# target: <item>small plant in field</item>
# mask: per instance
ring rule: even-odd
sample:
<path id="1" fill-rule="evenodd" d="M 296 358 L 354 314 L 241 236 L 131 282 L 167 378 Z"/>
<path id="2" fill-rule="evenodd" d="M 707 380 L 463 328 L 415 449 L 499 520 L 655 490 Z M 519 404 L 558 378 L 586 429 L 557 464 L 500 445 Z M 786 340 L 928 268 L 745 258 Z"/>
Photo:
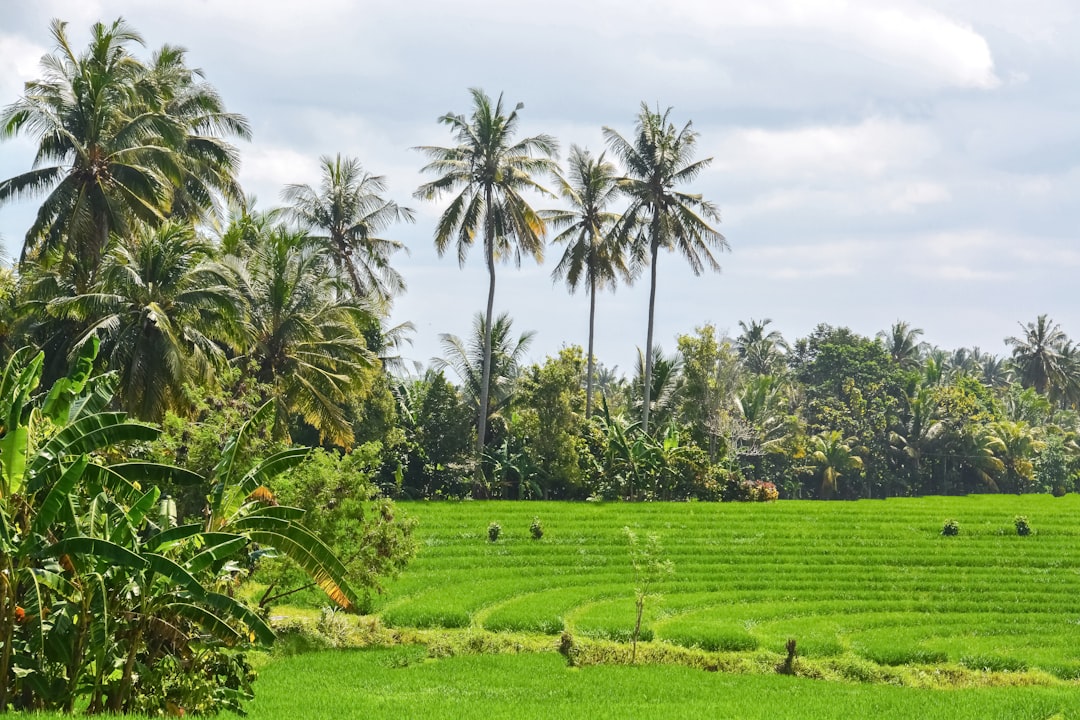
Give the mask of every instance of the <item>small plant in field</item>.
<path id="1" fill-rule="evenodd" d="M 494 543 L 497 541 L 501 533 L 501 525 L 497 522 L 492 521 L 489 525 L 487 530 L 489 542 Z"/>
<path id="2" fill-rule="evenodd" d="M 960 527 L 958 522 L 954 519 L 950 519 L 945 521 L 942 529 L 941 534 L 945 536 L 955 536 L 959 534 Z"/>
<path id="3" fill-rule="evenodd" d="M 530 526 L 530 534 L 534 540 L 539 540 L 543 537 L 544 531 L 542 523 L 538 517 L 534 517 Z"/>
<path id="4" fill-rule="evenodd" d="M 1018 536 L 1027 536 L 1031 534 L 1031 528 L 1026 517 L 1027 516 L 1016 516 L 1014 519 L 1014 523 Z"/>
<path id="5" fill-rule="evenodd" d="M 635 623 L 631 639 L 632 643 L 631 664 L 636 662 L 637 643 L 641 633 L 641 626 L 646 599 L 650 597 L 653 586 L 665 576 L 673 574 L 675 565 L 669 560 L 663 559 L 659 538 L 654 534 L 649 534 L 643 543 L 629 527 L 624 527 L 623 531 L 628 543 L 631 564 L 634 572 L 634 584 L 636 615 Z"/>
<path id="6" fill-rule="evenodd" d="M 785 646 L 787 654 L 785 660 L 776 667 L 777 672 L 781 674 L 791 675 L 795 674 L 795 669 L 794 664 L 797 657 L 796 642 L 796 638 L 789 638 Z"/>

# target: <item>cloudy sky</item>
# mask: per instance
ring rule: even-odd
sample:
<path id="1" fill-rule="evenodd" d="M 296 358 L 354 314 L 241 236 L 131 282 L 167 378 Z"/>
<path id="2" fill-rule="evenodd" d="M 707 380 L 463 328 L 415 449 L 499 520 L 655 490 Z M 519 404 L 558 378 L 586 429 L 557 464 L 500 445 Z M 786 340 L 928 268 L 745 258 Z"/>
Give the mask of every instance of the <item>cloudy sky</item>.
<path id="1" fill-rule="evenodd" d="M 394 320 L 416 323 L 415 345 L 405 353 L 422 362 L 439 353 L 438 333 L 465 334 L 486 297 L 486 276 L 478 248 L 461 270 L 453 257 L 437 258 L 430 238 L 439 207 L 411 199 L 423 160 L 411 146 L 452 144 L 439 115 L 469 110 L 469 86 L 524 103 L 522 133 L 553 133 L 566 151 L 572 142 L 599 151 L 605 124 L 629 136 L 641 101 L 671 110 L 677 123 L 693 120 L 701 155 L 715 160 L 692 188 L 719 205 L 732 252 L 720 258 L 724 272 L 694 277 L 677 255 L 660 256 L 656 340 L 671 350 L 676 336 L 706 322 L 737 332 L 737 321 L 769 317 L 789 340 L 807 334 L 821 321 L 872 335 L 900 318 L 924 329 L 926 339 L 943 347 L 974 346 L 1004 354 L 1003 339 L 1043 312 L 1080 339 L 1080 245 L 1080 7 L 1072 0 L 674 0 L 632 3 L 607 0 L 488 1 L 208 0 L 169 3 L 147 0 L 0 0 L 0 105 L 16 100 L 25 80 L 39 76 L 38 59 L 51 49 L 49 18 L 66 19 L 78 47 L 84 46 L 91 22 L 124 16 L 154 48 L 164 43 L 184 45 L 232 109 L 250 118 L 255 138 L 242 146 L 242 183 L 264 209 L 275 204 L 285 183 L 318 183 L 318 156 L 337 152 L 358 157 L 368 170 L 388 176 L 392 197 L 418 210 L 418 222 L 389 232 L 412 248 L 398 263 L 410 289 L 395 305 Z M 517 330 L 535 329 L 534 360 L 587 338 L 587 298 L 551 283 L 550 274 L 559 249 L 550 247 L 545 264 L 499 267 L 496 308 L 511 313 Z M 627 371 L 644 339 L 649 285 L 643 282 L 599 297 L 597 355 Z M 0 230 L 9 256 L 16 253 L 35 206 L 28 202 L 0 207 Z M 0 178 L 29 168 L 34 144 L 20 137 L 0 145 Z"/>

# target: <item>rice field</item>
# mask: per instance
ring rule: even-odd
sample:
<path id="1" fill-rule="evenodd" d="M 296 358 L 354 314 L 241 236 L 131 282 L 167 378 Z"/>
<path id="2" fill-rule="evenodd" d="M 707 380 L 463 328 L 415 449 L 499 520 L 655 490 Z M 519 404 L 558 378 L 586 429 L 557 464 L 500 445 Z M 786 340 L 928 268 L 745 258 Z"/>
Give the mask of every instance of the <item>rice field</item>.
<path id="1" fill-rule="evenodd" d="M 261 672 L 256 697 L 246 708 L 250 720 L 340 720 L 347 717 L 380 720 L 451 718 L 458 720 L 536 719 L 599 720 L 694 718 L 739 718 L 743 720 L 886 718 L 919 718 L 923 720 L 986 720 L 994 718 L 1013 720 L 1080 717 L 1080 694 L 1073 688 L 1022 687 L 925 690 L 879 684 L 834 683 L 774 675 L 730 675 L 669 666 L 598 666 L 573 669 L 554 653 L 514 655 L 474 655 L 430 660 L 423 648 L 399 647 L 387 650 L 334 651 L 277 660 Z"/>
<path id="2" fill-rule="evenodd" d="M 857 657 L 882 665 L 954 664 L 975 670 L 1041 670 L 1063 679 L 1080 679 L 1080 496 L 981 496 L 850 502 L 621 504 L 508 502 L 401 503 L 405 512 L 419 519 L 417 558 L 379 601 L 377 611 L 386 624 L 399 627 L 439 627 L 556 634 L 566 630 L 580 636 L 628 640 L 634 624 L 633 577 L 623 527 L 658 536 L 676 571 L 655 587 L 660 596 L 647 601 L 642 637 L 709 650 L 782 652 L 788 638 L 795 638 L 802 658 Z M 1016 515 L 1026 516 L 1034 532 L 1018 537 L 1013 522 Z M 959 521 L 960 535 L 944 537 L 940 530 L 947 519 Z M 528 529 L 535 515 L 546 530 L 541 540 L 533 540 Z M 503 528 L 498 542 L 488 542 L 487 527 L 495 521 Z"/>

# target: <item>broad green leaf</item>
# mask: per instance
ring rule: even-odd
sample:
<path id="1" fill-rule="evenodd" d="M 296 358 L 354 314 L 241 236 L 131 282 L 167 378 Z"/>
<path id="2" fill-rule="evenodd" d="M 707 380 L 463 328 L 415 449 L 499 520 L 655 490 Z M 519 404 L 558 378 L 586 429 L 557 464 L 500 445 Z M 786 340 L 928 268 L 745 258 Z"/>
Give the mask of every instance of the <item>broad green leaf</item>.
<path id="1" fill-rule="evenodd" d="M 169 550 L 177 544 L 193 536 L 200 534 L 203 530 L 203 526 L 200 522 L 176 527 L 168 529 L 154 535 L 147 540 L 145 544 L 146 548 L 152 551 L 159 550 L 162 552 Z"/>
<path id="2" fill-rule="evenodd" d="M 347 570 L 331 549 L 309 531 L 298 524 L 263 516 L 249 516 L 234 523 L 232 528 L 243 532 L 254 541 L 273 547 L 297 563 L 326 594 L 333 601 L 345 609 L 352 609 L 357 600 L 345 578 Z"/>
<path id="3" fill-rule="evenodd" d="M 242 641 L 244 637 L 227 623 L 216 615 L 205 609 L 190 603 L 178 603 L 167 605 L 168 610 L 195 623 L 216 638 L 230 646 Z"/>
<path id="4" fill-rule="evenodd" d="M 81 455 L 76 461 L 65 470 L 58 481 L 54 484 L 41 504 L 32 526 L 35 533 L 45 534 L 53 523 L 63 507 L 65 501 L 81 478 L 89 462 L 87 455 Z"/>
<path id="5" fill-rule="evenodd" d="M 269 645 L 273 643 L 275 637 L 273 632 L 264 620 L 242 603 L 223 594 L 211 592 L 207 592 L 201 602 L 244 623 L 262 644 Z"/>
<path id="6" fill-rule="evenodd" d="M 197 554 L 185 564 L 187 569 L 193 574 L 201 572 L 215 563 L 222 561 L 234 555 L 250 543 L 249 538 L 242 536 L 234 536 L 229 540 L 216 544 Z"/>
<path id="7" fill-rule="evenodd" d="M 84 555 L 107 561 L 117 565 L 139 569 L 145 568 L 147 564 L 145 560 L 130 550 L 107 540 L 95 537 L 78 536 L 63 539 L 46 548 L 45 551 L 48 557 L 59 557 L 63 555 Z"/>

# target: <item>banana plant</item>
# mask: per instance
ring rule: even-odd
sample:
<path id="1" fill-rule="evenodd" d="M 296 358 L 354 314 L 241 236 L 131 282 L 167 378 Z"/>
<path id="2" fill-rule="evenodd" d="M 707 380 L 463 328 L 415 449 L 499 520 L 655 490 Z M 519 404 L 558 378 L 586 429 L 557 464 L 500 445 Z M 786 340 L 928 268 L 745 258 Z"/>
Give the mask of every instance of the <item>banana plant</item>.
<path id="1" fill-rule="evenodd" d="M 116 376 L 92 374 L 97 342 L 90 342 L 76 361 L 71 374 L 44 393 L 36 393 L 44 364 L 43 354 L 21 349 L 12 356 L 0 377 L 0 601 L 0 709 L 73 709 L 80 698 L 90 712 L 128 712 L 133 706 L 136 680 L 168 660 L 183 674 L 203 649 L 273 642 L 273 634 L 264 621 L 244 604 L 215 589 L 218 579 L 240 560 L 246 563 L 254 552 L 272 548 L 295 559 L 339 606 L 351 608 L 356 598 L 344 579 L 345 569 L 329 549 L 301 524 L 303 510 L 277 506 L 266 487 L 275 475 L 305 460 L 307 449 L 291 449 L 275 454 L 245 471 L 234 462 L 247 433 L 272 412 L 268 403 L 227 443 L 212 479 L 211 508 L 207 522 L 176 526 L 161 518 L 159 482 L 206 484 L 205 478 L 180 468 L 143 462 L 112 462 L 124 446 L 153 440 L 160 431 L 109 409 Z M 236 707 L 242 690 L 220 688 L 223 703 Z"/>

